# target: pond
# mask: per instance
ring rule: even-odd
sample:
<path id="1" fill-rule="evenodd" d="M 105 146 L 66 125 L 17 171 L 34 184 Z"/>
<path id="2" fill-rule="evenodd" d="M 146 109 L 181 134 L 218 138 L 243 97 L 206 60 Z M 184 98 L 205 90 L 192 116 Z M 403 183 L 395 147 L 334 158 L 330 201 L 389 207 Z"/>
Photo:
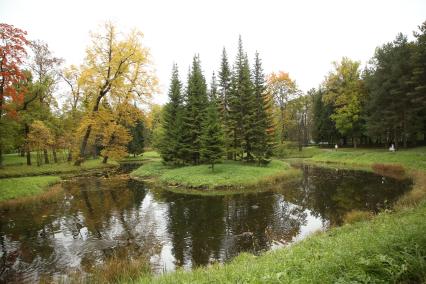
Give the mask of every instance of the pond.
<path id="1" fill-rule="evenodd" d="M 201 196 L 177 194 L 162 190 L 152 190 L 143 183 L 128 179 L 125 174 L 108 177 L 82 177 L 72 179 L 63 183 L 64 191 L 57 196 L 54 201 L 41 205 L 36 204 L 20 210 L 1 210 L 0 233 L 0 282 L 36 282 L 47 275 L 57 280 L 70 273 L 77 271 L 84 274 L 111 257 L 147 257 L 156 274 L 182 267 L 187 269 L 216 262 L 225 262 L 242 252 L 258 253 L 293 243 L 316 231 L 342 224 L 344 215 L 352 209 L 378 211 L 391 206 L 392 202 L 411 187 L 410 180 L 397 180 L 365 172 L 329 169 L 307 166 L 302 166 L 303 176 L 295 183 L 278 185 L 268 192 L 220 196 Z"/>

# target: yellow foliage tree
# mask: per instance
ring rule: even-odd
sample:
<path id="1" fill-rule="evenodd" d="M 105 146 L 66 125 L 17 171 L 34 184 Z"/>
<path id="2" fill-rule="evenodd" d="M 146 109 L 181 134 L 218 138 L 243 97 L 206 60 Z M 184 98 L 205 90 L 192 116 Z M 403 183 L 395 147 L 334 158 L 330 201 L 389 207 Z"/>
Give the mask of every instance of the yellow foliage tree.
<path id="1" fill-rule="evenodd" d="M 141 45 L 142 33 L 135 30 L 126 35 L 121 34 L 117 32 L 115 26 L 106 22 L 103 33 L 96 33 L 92 34 L 92 45 L 87 49 L 85 62 L 81 69 L 80 81 L 88 104 L 88 114 L 83 118 L 82 123 L 85 127 L 79 151 L 79 156 L 75 163 L 79 166 L 84 159 L 86 150 L 93 128 L 93 123 L 102 106 L 117 109 L 119 105 L 123 104 L 132 105 L 132 102 L 146 103 L 154 92 L 157 84 L 157 80 L 154 75 L 149 59 L 149 50 Z M 113 127 L 114 124 L 109 124 L 108 127 Z M 119 124 L 117 120 L 114 117 L 114 121 Z"/>
<path id="2" fill-rule="evenodd" d="M 288 73 L 281 71 L 277 73 L 271 73 L 267 78 L 267 90 L 272 97 L 276 105 L 279 109 L 279 117 L 278 121 L 280 133 L 280 142 L 283 143 L 285 136 L 285 123 L 286 117 L 285 112 L 287 105 L 290 101 L 298 96 L 300 92 L 298 89 L 295 81 L 291 79 Z"/>
<path id="3" fill-rule="evenodd" d="M 35 120 L 30 126 L 30 131 L 28 135 L 28 144 L 32 150 L 35 150 L 37 154 L 37 165 L 40 166 L 42 162 L 42 158 L 41 151 L 49 147 L 53 144 L 53 136 L 50 130 L 43 122 L 39 120 Z"/>

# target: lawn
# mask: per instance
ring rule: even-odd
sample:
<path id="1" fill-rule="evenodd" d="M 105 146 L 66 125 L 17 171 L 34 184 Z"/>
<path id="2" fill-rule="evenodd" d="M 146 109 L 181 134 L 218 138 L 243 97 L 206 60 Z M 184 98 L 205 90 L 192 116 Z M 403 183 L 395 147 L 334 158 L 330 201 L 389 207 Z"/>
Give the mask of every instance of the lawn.
<path id="1" fill-rule="evenodd" d="M 51 185 L 56 183 L 60 181 L 60 177 L 56 176 L 38 176 L 36 177 L 26 177 L 16 178 L 0 179 L 0 202 L 13 199 L 25 197 L 34 196 L 39 194 L 43 192 Z"/>
<path id="2" fill-rule="evenodd" d="M 134 178 L 142 178 L 155 177 L 162 183 L 169 185 L 177 185 L 185 187 L 214 189 L 215 188 L 227 188 L 232 187 L 237 188 L 255 185 L 259 183 L 273 181 L 279 178 L 290 178 L 298 175 L 299 171 L 290 167 L 286 162 L 274 160 L 266 166 L 257 166 L 240 162 L 228 161 L 218 164 L 216 164 L 213 172 L 209 165 L 204 165 L 190 166 L 175 168 L 167 166 L 159 161 L 148 162 L 130 174 Z"/>
<path id="3" fill-rule="evenodd" d="M 17 154 L 12 155 L 5 155 L 5 166 L 0 169 L 0 178 L 17 177 L 27 176 L 46 175 L 54 174 L 71 173 L 84 171 L 93 169 L 111 167 L 115 166 L 116 162 L 113 161 L 106 164 L 103 164 L 101 159 L 90 159 L 86 161 L 80 166 L 74 166 L 73 162 L 63 162 L 57 163 L 43 164 L 38 167 L 33 159 L 33 166 L 28 166 L 24 163 L 20 164 L 13 163 L 23 158 Z"/>
<path id="4" fill-rule="evenodd" d="M 371 166 L 376 163 L 387 164 L 399 164 L 408 169 L 421 170 L 426 170 L 426 147 L 419 147 L 417 148 L 400 150 L 393 153 L 383 149 L 340 149 L 337 151 L 330 150 L 315 155 L 309 160 L 316 162 L 338 163 L 350 165 Z"/>

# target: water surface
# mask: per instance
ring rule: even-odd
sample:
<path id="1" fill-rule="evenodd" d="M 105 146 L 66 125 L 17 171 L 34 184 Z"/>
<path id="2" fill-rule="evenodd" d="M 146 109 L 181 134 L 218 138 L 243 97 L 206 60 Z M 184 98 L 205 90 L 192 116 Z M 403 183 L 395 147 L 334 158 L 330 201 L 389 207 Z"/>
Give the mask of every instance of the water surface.
<path id="1" fill-rule="evenodd" d="M 72 179 L 63 184 L 64 190 L 54 201 L 47 204 L 30 206 L 26 209 L 1 211 L 0 230 L 0 282 L 35 282 L 46 276 L 58 279 L 72 271 L 88 272 L 113 256 L 135 258 L 148 256 L 153 268 L 157 273 L 173 270 L 177 267 L 191 268 L 216 262 L 225 262 L 243 251 L 258 253 L 288 244 L 303 238 L 315 231 L 341 224 L 345 214 L 354 209 L 376 211 L 389 207 L 395 199 L 410 188 L 410 182 L 406 180 L 401 181 L 363 172 L 317 168 L 303 165 L 303 175 L 297 182 L 275 186 L 273 190 L 259 193 L 218 196 L 200 196 L 177 194 L 162 190 L 151 190 L 144 183 L 131 180 L 122 175 L 103 177 L 84 177 Z"/>

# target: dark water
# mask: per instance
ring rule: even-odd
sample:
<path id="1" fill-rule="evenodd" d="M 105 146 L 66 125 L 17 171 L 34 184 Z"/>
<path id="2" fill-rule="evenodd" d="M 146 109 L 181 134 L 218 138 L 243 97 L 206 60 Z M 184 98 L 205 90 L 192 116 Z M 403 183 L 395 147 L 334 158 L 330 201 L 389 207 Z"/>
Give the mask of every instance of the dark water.
<path id="1" fill-rule="evenodd" d="M 108 178 L 94 177 L 81 177 L 64 183 L 64 191 L 52 202 L 40 206 L 34 205 L 25 209 L 1 211 L 0 232 L 0 282 L 34 282 L 47 275 L 56 279 L 74 271 L 86 272 L 113 256 L 134 257 L 149 256 L 153 269 L 159 273 L 181 267 L 189 268 L 216 262 L 224 262 L 243 251 L 257 253 L 285 245 L 303 238 L 315 231 L 341 224 L 345 213 L 354 209 L 377 211 L 390 206 L 395 199 L 410 188 L 410 182 L 396 180 L 362 172 L 323 169 L 303 166 L 303 176 L 297 183 L 278 186 L 268 192 L 227 196 L 204 197 L 188 195 L 181 195 L 159 190 L 152 191 L 142 183 L 130 180 L 123 175 Z"/>

